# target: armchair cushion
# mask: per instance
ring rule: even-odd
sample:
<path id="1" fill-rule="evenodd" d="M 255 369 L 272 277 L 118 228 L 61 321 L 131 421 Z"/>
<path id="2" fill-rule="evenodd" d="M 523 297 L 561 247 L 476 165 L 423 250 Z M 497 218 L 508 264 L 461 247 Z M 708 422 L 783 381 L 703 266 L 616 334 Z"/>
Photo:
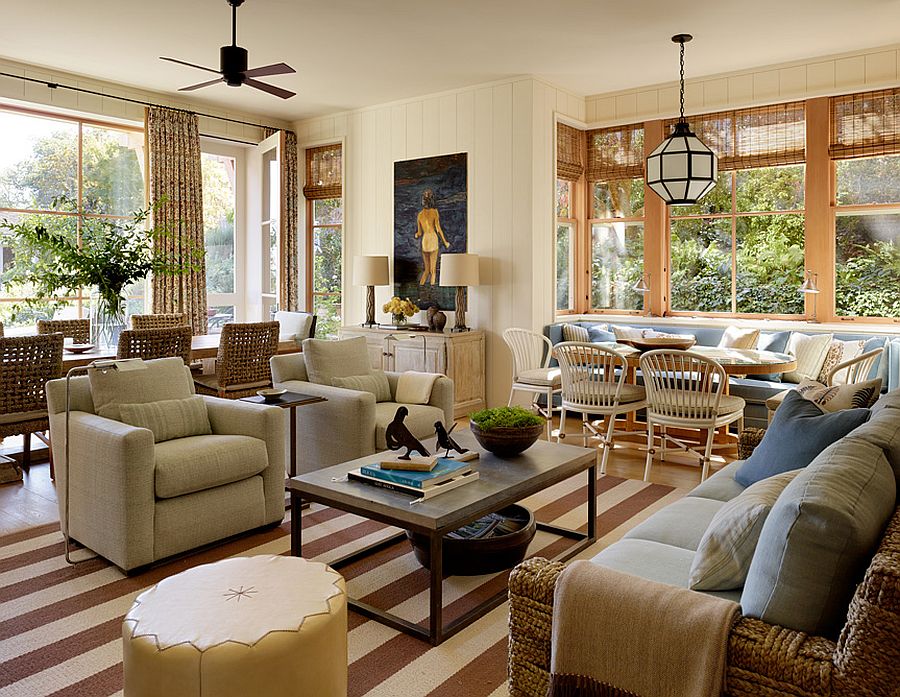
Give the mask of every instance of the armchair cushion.
<path id="1" fill-rule="evenodd" d="M 395 402 L 383 402 L 375 405 L 375 446 L 378 451 L 387 450 L 385 431 L 388 425 L 393 419 L 397 410 L 401 406 L 406 406 L 409 411 L 404 423 L 413 435 L 418 439 L 428 438 L 434 435 L 435 431 L 434 425 L 436 421 L 443 421 L 445 417 L 444 411 L 436 406 L 409 404 L 402 404 Z"/>
<path id="2" fill-rule="evenodd" d="M 205 401 L 202 396 L 194 396 L 186 399 L 166 400 L 156 402 L 132 404 L 122 404 L 118 406 L 122 422 L 152 431 L 156 444 L 175 439 L 191 436 L 208 435 L 212 433 Z"/>
<path id="3" fill-rule="evenodd" d="M 390 385 L 387 377 L 383 370 L 374 370 L 371 374 L 346 377 L 337 377 L 332 379 L 332 386 L 348 389 L 368 392 L 374 395 L 377 402 L 387 402 L 392 401 L 392 397 Z"/>
<path id="4" fill-rule="evenodd" d="M 243 480 L 262 472 L 269 465 L 265 441 L 258 438 L 236 435 L 209 435 L 180 438 L 155 444 L 155 493 L 157 498 L 171 498 Z"/>
<path id="5" fill-rule="evenodd" d="M 334 378 L 340 378 L 370 374 L 372 369 L 367 350 L 365 337 L 360 336 L 348 339 L 336 341 L 313 339 L 307 339 L 302 342 L 305 364 L 310 382 L 332 386 Z"/>
<path id="6" fill-rule="evenodd" d="M 194 394 L 193 385 L 189 369 L 179 357 L 170 357 L 145 361 L 145 369 L 129 370 L 93 370 L 89 372 L 90 389 L 95 413 L 114 420 L 120 420 L 119 405 L 124 403 L 135 404 L 189 398 Z"/>

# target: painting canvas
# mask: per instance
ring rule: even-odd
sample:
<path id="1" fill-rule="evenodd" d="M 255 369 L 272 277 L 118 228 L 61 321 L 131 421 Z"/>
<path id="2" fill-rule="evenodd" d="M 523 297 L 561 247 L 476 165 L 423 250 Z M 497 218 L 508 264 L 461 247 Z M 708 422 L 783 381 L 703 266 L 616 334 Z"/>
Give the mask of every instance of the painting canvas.
<path id="1" fill-rule="evenodd" d="M 467 153 L 448 155 L 396 162 L 394 168 L 394 295 L 413 300 L 422 310 L 434 304 L 441 310 L 453 310 L 455 305 L 455 288 L 439 286 L 441 258 L 444 253 L 465 253 L 467 249 Z"/>

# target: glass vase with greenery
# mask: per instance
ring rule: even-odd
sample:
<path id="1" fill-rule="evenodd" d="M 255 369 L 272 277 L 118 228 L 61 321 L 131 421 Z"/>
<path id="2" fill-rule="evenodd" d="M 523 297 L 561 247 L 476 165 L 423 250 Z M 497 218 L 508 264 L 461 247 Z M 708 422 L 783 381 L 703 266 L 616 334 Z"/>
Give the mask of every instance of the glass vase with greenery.
<path id="1" fill-rule="evenodd" d="M 84 217 L 71 200 L 54 201 L 56 205 L 62 205 L 80 218 L 80 235 L 69 225 L 53 226 L 44 221 L 25 220 L 18 222 L 0 221 L 0 242 L 5 245 L 15 244 L 17 251 L 14 265 L 4 276 L 4 283 L 15 283 L 30 288 L 29 298 L 21 303 L 17 311 L 25 311 L 31 305 L 61 302 L 67 296 L 78 296 L 87 288 L 95 300 L 92 340 L 99 343 L 115 343 L 125 320 L 125 290 L 131 284 L 146 278 L 150 274 L 179 275 L 197 269 L 205 253 L 202 247 L 188 247 L 178 256 L 158 252 L 156 241 L 171 234 L 168 230 L 150 225 L 150 217 L 155 205 L 133 212 L 129 219 Z"/>

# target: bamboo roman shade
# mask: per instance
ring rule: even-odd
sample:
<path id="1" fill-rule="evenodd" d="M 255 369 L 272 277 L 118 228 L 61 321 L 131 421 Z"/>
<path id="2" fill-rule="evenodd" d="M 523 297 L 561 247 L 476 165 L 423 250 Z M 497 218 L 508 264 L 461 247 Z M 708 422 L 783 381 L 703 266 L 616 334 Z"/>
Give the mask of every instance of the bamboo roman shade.
<path id="1" fill-rule="evenodd" d="M 803 101 L 719 112 L 688 117 L 687 120 L 693 132 L 717 154 L 719 171 L 724 171 L 804 163 L 805 159 L 805 109 Z M 667 132 L 673 128 L 678 119 L 671 119 L 664 122 Z"/>
<path id="2" fill-rule="evenodd" d="M 900 88 L 889 89 L 834 97 L 830 98 L 830 143 L 829 152 L 832 159 L 845 159 L 854 157 L 884 155 L 900 153 Z"/>
<path id="3" fill-rule="evenodd" d="M 587 131 L 587 162 L 586 173 L 588 181 L 609 181 L 644 177 L 644 133 L 642 123 Z"/>
<path id="4" fill-rule="evenodd" d="M 307 149 L 306 154 L 306 183 L 303 189 L 305 199 L 318 199 L 337 198 L 342 195 L 342 148 L 340 144 L 323 146 Z"/>
<path id="5" fill-rule="evenodd" d="M 581 130 L 559 122 L 557 126 L 557 178 L 570 181 L 578 181 L 584 173 L 585 145 L 585 133 Z"/>

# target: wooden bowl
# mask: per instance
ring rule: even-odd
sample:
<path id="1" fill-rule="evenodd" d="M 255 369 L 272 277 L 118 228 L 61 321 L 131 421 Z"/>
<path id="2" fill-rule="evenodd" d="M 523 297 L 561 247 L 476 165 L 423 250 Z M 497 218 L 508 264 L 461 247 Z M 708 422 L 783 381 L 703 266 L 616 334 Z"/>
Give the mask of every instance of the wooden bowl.
<path id="1" fill-rule="evenodd" d="M 81 354 L 91 350 L 96 347 L 92 344 L 68 344 L 63 347 L 66 352 L 74 354 Z"/>
<path id="2" fill-rule="evenodd" d="M 545 428 L 545 424 L 538 424 L 522 428 L 495 428 L 488 431 L 482 431 L 475 422 L 470 420 L 470 429 L 478 442 L 484 449 L 500 457 L 512 457 L 526 450 L 536 442 Z"/>
<path id="3" fill-rule="evenodd" d="M 646 351 L 660 349 L 688 350 L 696 344 L 696 338 L 692 336 L 684 336 L 682 337 L 649 337 L 638 339 L 625 340 L 620 342 L 632 346 L 641 351 Z"/>
<path id="4" fill-rule="evenodd" d="M 261 397 L 266 403 L 273 403 L 278 401 L 280 397 L 286 393 L 287 389 L 269 388 L 257 390 L 257 395 Z"/>

